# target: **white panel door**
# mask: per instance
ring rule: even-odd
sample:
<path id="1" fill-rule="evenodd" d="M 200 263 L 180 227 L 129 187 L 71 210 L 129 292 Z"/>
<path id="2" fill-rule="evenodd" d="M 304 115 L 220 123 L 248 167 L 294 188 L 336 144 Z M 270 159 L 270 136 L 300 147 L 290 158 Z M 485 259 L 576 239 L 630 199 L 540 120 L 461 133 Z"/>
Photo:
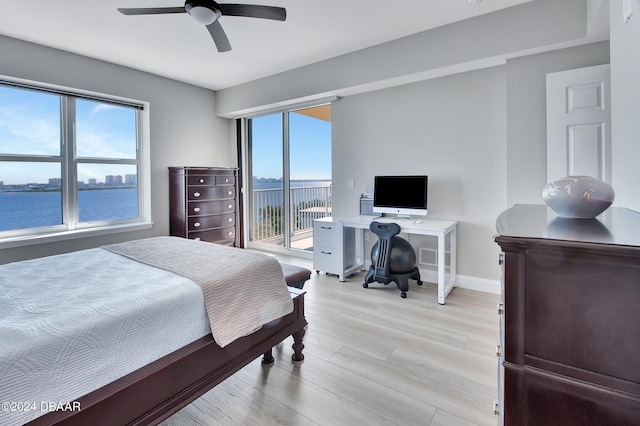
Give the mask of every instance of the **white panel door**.
<path id="1" fill-rule="evenodd" d="M 571 175 L 587 175 L 611 183 L 611 140 L 610 117 L 610 65 L 606 64 L 597 66 L 547 74 L 547 178 L 549 182 Z"/>

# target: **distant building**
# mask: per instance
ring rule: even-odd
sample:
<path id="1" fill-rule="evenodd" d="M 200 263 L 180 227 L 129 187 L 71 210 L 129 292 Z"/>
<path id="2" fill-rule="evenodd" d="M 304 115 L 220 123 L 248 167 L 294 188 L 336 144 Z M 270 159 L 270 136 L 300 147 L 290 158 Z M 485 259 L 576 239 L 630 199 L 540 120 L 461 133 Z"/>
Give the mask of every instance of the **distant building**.
<path id="1" fill-rule="evenodd" d="M 93 178 L 89 178 L 91 179 L 88 179 L 88 184 L 91 185 L 96 185 L 97 183 L 97 179 Z"/>
<path id="2" fill-rule="evenodd" d="M 137 185 L 137 175 L 135 174 L 126 174 L 124 177 L 124 181 L 125 185 Z"/>
<path id="3" fill-rule="evenodd" d="M 61 184 L 61 178 L 49 178 L 48 181 L 48 186 L 57 187 L 59 187 Z"/>
<path id="4" fill-rule="evenodd" d="M 4 186 L 4 182 L 2 181 L 0 181 L 0 188 L 3 188 Z"/>
<path id="5" fill-rule="evenodd" d="M 108 175 L 106 176 L 105 177 L 105 184 L 108 186 L 116 186 L 121 185 L 123 184 L 123 180 L 121 175 Z"/>

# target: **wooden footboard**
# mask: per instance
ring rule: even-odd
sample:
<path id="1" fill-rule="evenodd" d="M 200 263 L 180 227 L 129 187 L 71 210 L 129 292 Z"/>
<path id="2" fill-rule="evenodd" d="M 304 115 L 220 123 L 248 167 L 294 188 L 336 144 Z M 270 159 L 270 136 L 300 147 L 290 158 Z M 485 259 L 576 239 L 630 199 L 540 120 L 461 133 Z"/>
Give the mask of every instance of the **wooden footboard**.
<path id="1" fill-rule="evenodd" d="M 55 411 L 33 420 L 27 425 L 122 425 L 126 424 L 139 425 L 157 424 L 190 403 L 263 354 L 265 363 L 273 362 L 270 349 L 290 336 L 294 337 L 292 360 L 300 361 L 304 358 L 302 341 L 307 323 L 304 314 L 304 292 L 290 287 L 294 304 L 294 312 L 267 324 L 251 335 L 238 339 L 224 348 L 219 348 L 210 334 L 79 399 L 80 411 Z"/>

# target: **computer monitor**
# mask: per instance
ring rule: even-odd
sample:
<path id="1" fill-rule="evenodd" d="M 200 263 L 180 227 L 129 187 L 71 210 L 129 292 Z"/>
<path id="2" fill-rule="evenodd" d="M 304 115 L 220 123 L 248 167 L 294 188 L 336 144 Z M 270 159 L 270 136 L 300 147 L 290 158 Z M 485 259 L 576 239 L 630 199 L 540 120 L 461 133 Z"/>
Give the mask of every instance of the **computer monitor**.
<path id="1" fill-rule="evenodd" d="M 374 181 L 374 193 L 373 210 L 376 213 L 389 214 L 395 214 L 401 216 L 427 216 L 428 184 L 428 176 L 424 175 L 405 175 L 403 176 L 375 176 Z"/>

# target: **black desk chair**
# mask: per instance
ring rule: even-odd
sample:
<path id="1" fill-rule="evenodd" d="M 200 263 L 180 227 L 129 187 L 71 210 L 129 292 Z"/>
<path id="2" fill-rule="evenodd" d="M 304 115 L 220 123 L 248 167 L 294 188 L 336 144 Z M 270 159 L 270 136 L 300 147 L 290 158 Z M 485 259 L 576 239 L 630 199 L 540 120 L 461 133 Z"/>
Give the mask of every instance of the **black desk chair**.
<path id="1" fill-rule="evenodd" d="M 416 265 L 416 257 L 414 249 L 409 242 L 400 237 L 396 236 L 401 230 L 400 226 L 395 223 L 382 223 L 373 221 L 370 226 L 370 230 L 377 235 L 379 239 L 372 248 L 371 255 L 371 266 L 365 277 L 364 288 L 368 288 L 368 284 L 374 281 L 382 283 L 386 285 L 394 281 L 401 292 L 401 298 L 406 298 L 406 293 L 408 290 L 408 279 L 412 279 L 416 280 L 418 285 L 422 285 L 419 270 Z"/>

